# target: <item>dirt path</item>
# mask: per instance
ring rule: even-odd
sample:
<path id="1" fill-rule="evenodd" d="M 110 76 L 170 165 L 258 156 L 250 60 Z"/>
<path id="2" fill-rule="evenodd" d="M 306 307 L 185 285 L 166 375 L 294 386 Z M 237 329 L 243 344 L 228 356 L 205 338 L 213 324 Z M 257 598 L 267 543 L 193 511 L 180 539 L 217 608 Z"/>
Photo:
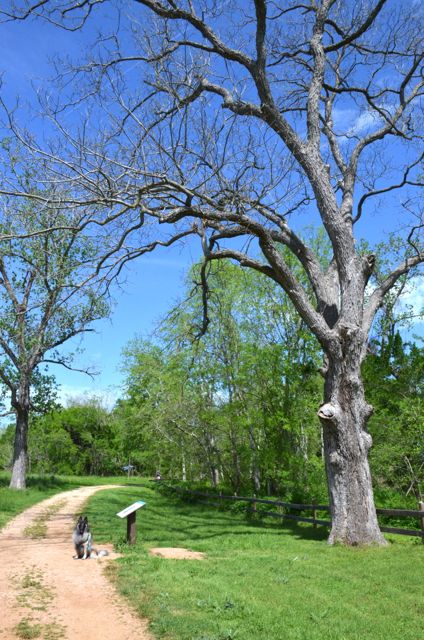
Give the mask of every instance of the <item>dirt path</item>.
<path id="1" fill-rule="evenodd" d="M 72 559 L 74 551 L 71 538 L 76 514 L 81 513 L 85 501 L 97 490 L 111 488 L 111 486 L 100 486 L 83 488 L 59 494 L 25 511 L 9 523 L 0 533 L 0 640 L 15 640 L 19 638 L 37 638 L 41 640 L 151 640 L 145 622 L 136 617 L 116 592 L 104 574 L 105 564 L 117 557 L 110 547 L 102 544 L 100 548 L 107 548 L 111 554 L 106 558 L 86 561 Z M 37 539 L 28 537 L 28 527 L 36 534 L 44 519 L 47 526 L 46 537 Z M 96 543 L 94 530 L 94 548 Z"/>

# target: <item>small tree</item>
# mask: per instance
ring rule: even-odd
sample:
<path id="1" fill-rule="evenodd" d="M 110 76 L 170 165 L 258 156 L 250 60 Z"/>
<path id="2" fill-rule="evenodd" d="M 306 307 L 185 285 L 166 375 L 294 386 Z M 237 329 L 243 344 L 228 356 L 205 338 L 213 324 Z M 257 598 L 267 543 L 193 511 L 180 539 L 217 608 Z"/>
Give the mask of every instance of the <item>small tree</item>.
<path id="1" fill-rule="evenodd" d="M 82 221 L 82 216 L 48 207 L 38 209 L 28 203 L 20 209 L 10 201 L 3 200 L 0 212 L 0 298 L 1 302 L 0 321 L 0 380 L 9 390 L 12 410 L 16 417 L 12 474 L 10 487 L 22 490 L 26 485 L 28 428 L 30 412 L 35 408 L 31 391 L 40 376 L 40 365 L 47 362 L 71 368 L 71 356 L 60 355 L 60 348 L 70 339 L 90 330 L 89 326 L 96 320 L 106 316 L 110 310 L 105 295 L 105 285 L 97 272 L 98 248 L 93 239 L 75 231 Z M 39 229 L 47 230 L 40 234 Z"/>

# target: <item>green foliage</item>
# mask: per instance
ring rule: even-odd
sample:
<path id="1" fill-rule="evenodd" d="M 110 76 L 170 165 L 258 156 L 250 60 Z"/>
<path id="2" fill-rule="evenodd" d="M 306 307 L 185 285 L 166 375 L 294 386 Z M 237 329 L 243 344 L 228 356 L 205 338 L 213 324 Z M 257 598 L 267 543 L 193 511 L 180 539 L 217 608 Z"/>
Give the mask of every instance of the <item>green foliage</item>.
<path id="1" fill-rule="evenodd" d="M 127 457 L 135 460 L 144 472 L 151 474 L 159 467 L 168 478 L 226 486 L 233 492 L 279 494 L 288 501 L 328 501 L 324 477 L 320 432 L 316 411 L 322 397 L 322 380 L 318 373 L 321 355 L 317 344 L 294 312 L 284 293 L 269 280 L 251 271 L 243 272 L 228 261 L 212 265 L 209 273 L 208 330 L 201 340 L 196 339 L 196 325 L 202 313 L 201 293 L 192 284 L 199 281 L 199 267 L 194 267 L 189 277 L 187 299 L 171 311 L 157 333 L 157 344 L 134 340 L 129 344 L 124 357 L 123 370 L 126 374 L 126 397 L 120 402 L 115 415 L 121 426 Z M 367 397 L 375 409 L 369 426 L 375 442 L 370 456 L 376 490 L 390 489 L 407 497 L 420 498 L 424 471 L 422 454 L 423 428 L 423 350 L 416 345 L 404 344 L 396 329 L 405 319 L 394 314 L 394 300 L 389 313 L 376 324 L 374 338 L 363 371 Z"/>
<path id="2" fill-rule="evenodd" d="M 208 309 L 210 320 L 207 333 L 199 340 L 195 339 L 197 321 L 202 311 L 201 292 L 191 286 L 199 279 L 198 266 L 190 273 L 187 300 L 172 310 L 158 332 L 159 344 L 153 344 L 135 340 L 129 344 L 124 357 L 123 369 L 126 374 L 126 398 L 119 403 L 115 415 L 121 423 L 127 456 L 138 463 L 149 474 L 159 467 L 167 477 L 195 480 L 209 477 L 211 483 L 225 482 L 238 492 L 244 487 L 251 491 L 281 491 L 288 498 L 298 492 L 311 497 L 320 494 L 324 486 L 323 480 L 319 424 L 316 417 L 322 383 L 317 371 L 320 355 L 318 346 L 294 311 L 282 290 L 265 278 L 253 272 L 243 272 L 227 261 L 212 266 L 208 278 L 210 291 Z"/>
<path id="3" fill-rule="evenodd" d="M 62 409 L 54 408 L 54 389 L 49 378 L 43 374 L 33 392 L 33 399 L 40 398 L 39 415 L 32 418 L 30 438 L 30 463 L 32 471 L 77 474 L 106 474 L 118 472 L 126 464 L 134 465 L 137 473 L 152 476 L 158 470 L 169 480 L 192 486 L 209 484 L 223 490 L 247 494 L 276 495 L 289 502 L 328 502 L 323 464 L 320 427 L 316 414 L 322 392 L 322 380 L 317 372 L 321 362 L 320 349 L 293 310 L 284 293 L 269 280 L 252 272 L 243 272 L 229 262 L 213 264 L 209 274 L 208 333 L 198 340 L 196 325 L 202 312 L 201 292 L 192 284 L 199 280 L 198 266 L 189 274 L 186 300 L 172 309 L 158 330 L 156 343 L 134 338 L 123 353 L 122 369 L 126 377 L 126 392 L 111 413 L 94 400 Z M 423 491 L 424 464 L 422 444 L 424 440 L 423 407 L 424 350 L 416 344 L 404 342 L 397 330 L 398 323 L 393 307 L 383 322 L 377 323 L 363 371 L 366 394 L 375 409 L 369 427 L 375 444 L 370 453 L 377 501 L 380 506 L 415 506 Z M 13 427 L 0 433 L 0 463 L 4 469 L 10 462 Z"/>
<path id="4" fill-rule="evenodd" d="M 370 457 L 375 483 L 378 490 L 391 489 L 407 496 L 414 496 L 416 501 L 422 499 L 424 490 L 424 349 L 414 344 L 404 343 L 399 333 L 395 332 L 383 337 L 372 345 L 373 350 L 365 362 L 363 370 L 364 379 L 370 402 L 374 405 L 375 411 L 368 425 L 374 441 Z"/>
<path id="5" fill-rule="evenodd" d="M 115 473 L 123 465 L 116 431 L 113 426 L 109 412 L 103 408 L 97 400 L 90 400 L 84 403 L 76 403 L 67 408 L 54 411 L 33 421 L 30 433 L 29 445 L 31 470 L 39 473 L 108 475 Z"/>
<path id="6" fill-rule="evenodd" d="M 0 431 L 0 469 L 5 469 L 9 468 L 11 463 L 12 457 L 14 436 L 15 432 L 15 427 L 12 423 L 5 428 Z"/>

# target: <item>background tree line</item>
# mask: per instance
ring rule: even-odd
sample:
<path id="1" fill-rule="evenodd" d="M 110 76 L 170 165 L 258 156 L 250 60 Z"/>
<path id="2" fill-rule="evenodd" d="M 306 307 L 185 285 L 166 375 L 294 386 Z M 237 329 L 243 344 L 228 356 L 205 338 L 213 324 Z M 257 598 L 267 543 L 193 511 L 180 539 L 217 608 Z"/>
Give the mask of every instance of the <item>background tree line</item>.
<path id="1" fill-rule="evenodd" d="M 57 405 L 51 379 L 43 376 L 35 387 L 50 388 L 50 399 L 32 416 L 29 435 L 29 467 L 32 472 L 71 474 L 109 474 L 121 472 L 126 463 L 134 464 L 138 473 L 152 476 L 158 468 L 164 477 L 181 482 L 209 484 L 237 492 L 281 495 L 290 500 L 327 500 L 321 428 L 315 409 L 322 396 L 320 368 L 322 355 L 317 342 L 296 313 L 283 290 L 253 271 L 242 271 L 230 262 L 214 263 L 209 274 L 209 324 L 207 333 L 199 340 L 199 319 L 203 303 L 201 290 L 198 286 L 201 266 L 194 267 L 188 277 L 185 301 L 171 309 L 151 341 L 135 338 L 128 343 L 122 359 L 122 370 L 125 375 L 125 393 L 112 410 L 106 410 L 99 399 L 74 400 L 66 409 Z M 363 370 L 367 398 L 375 408 L 369 428 L 374 441 L 371 460 L 375 489 L 380 502 L 394 499 L 393 492 L 408 497 L 421 498 L 424 476 L 424 410 L 424 349 L 418 344 L 402 339 L 393 309 L 387 307 L 375 329 Z M 14 428 L 11 424 L 0 436 L 0 463 L 5 468 L 9 467 Z"/>

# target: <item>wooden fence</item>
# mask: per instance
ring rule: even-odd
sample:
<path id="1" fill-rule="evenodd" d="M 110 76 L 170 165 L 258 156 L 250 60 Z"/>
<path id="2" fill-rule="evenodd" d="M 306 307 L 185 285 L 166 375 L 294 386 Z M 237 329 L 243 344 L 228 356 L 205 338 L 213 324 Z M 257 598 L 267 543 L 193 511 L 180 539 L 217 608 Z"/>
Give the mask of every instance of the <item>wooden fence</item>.
<path id="1" fill-rule="evenodd" d="M 331 521 L 317 518 L 318 511 L 329 513 L 330 509 L 328 505 L 312 504 L 290 503 L 277 500 L 271 500 L 254 497 L 237 496 L 237 495 L 210 494 L 198 491 L 184 489 L 180 487 L 167 487 L 179 493 L 216 501 L 204 503 L 213 506 L 220 506 L 220 501 L 236 501 L 249 503 L 253 506 L 248 510 L 253 514 L 263 517 L 271 517 L 298 521 L 312 524 L 315 528 L 318 525 L 331 527 Z M 421 529 L 410 529 L 394 527 L 380 526 L 381 532 L 420 537 L 424 545 L 424 502 L 419 502 L 419 510 L 389 509 L 376 508 L 377 515 L 388 517 L 401 518 L 416 518 L 420 521 Z M 256 506 L 260 504 L 269 505 L 278 509 L 278 512 L 267 511 L 263 510 L 259 511 Z M 289 513 L 285 510 L 294 511 L 312 511 L 312 517 Z"/>

